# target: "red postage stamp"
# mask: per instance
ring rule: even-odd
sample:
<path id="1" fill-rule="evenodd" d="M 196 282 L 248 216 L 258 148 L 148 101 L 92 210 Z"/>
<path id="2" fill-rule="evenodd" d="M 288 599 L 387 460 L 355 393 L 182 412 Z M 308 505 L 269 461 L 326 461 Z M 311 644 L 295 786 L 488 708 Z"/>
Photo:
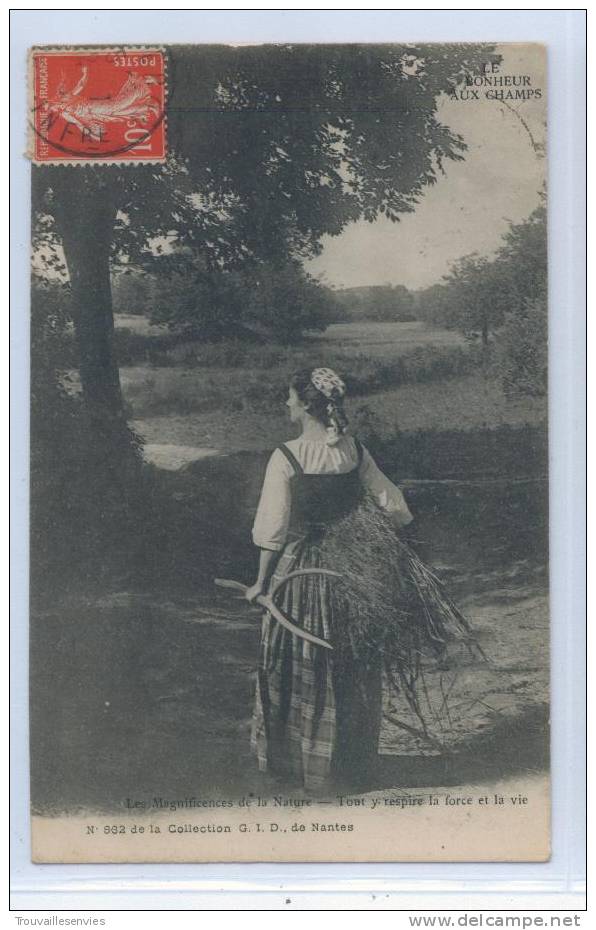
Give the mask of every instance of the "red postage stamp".
<path id="1" fill-rule="evenodd" d="M 164 162 L 166 154 L 166 59 L 163 50 L 148 48 L 99 49 L 36 49 L 31 52 L 31 137 L 30 154 L 35 164 L 61 164 L 102 161 L 131 163 Z"/>

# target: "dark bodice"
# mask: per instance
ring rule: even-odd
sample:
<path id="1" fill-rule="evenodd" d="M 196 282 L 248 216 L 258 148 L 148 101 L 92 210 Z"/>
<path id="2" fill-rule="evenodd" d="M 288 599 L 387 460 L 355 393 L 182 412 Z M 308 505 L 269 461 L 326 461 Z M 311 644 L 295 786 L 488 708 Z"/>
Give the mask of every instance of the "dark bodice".
<path id="1" fill-rule="evenodd" d="M 359 467 L 362 453 L 361 446 L 357 444 L 359 460 L 357 466 L 348 473 L 318 474 L 305 473 L 297 460 L 286 446 L 278 447 L 294 467 L 294 474 L 291 480 L 291 503 L 290 534 L 316 536 L 354 510 L 363 498 L 363 487 L 359 474 Z"/>

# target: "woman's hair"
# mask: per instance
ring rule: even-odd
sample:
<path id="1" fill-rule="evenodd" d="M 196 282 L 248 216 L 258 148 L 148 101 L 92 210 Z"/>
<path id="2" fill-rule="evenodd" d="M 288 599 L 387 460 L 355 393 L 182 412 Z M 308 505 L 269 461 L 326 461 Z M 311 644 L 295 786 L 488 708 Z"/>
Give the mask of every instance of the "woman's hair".
<path id="1" fill-rule="evenodd" d="M 293 375 L 289 385 L 294 389 L 310 415 L 319 421 L 328 431 L 330 444 L 336 443 L 346 430 L 348 425 L 348 420 L 344 408 L 345 387 L 336 375 L 338 387 L 331 386 L 327 388 L 325 393 L 313 384 L 313 374 L 328 369 L 302 369 Z"/>

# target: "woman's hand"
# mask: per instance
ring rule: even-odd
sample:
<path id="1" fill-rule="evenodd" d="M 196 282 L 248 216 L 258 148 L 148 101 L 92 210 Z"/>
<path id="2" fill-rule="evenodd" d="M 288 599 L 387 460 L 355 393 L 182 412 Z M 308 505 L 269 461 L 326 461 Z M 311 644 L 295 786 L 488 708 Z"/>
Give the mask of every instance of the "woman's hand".
<path id="1" fill-rule="evenodd" d="M 264 589 L 264 582 L 258 581 L 247 589 L 245 593 L 245 599 L 253 604 L 257 597 L 263 593 Z"/>
<path id="2" fill-rule="evenodd" d="M 280 553 L 276 551 L 261 548 L 257 577 L 257 581 L 245 591 L 245 599 L 252 604 L 258 596 L 264 593 L 268 585 L 268 581 L 271 576 Z"/>

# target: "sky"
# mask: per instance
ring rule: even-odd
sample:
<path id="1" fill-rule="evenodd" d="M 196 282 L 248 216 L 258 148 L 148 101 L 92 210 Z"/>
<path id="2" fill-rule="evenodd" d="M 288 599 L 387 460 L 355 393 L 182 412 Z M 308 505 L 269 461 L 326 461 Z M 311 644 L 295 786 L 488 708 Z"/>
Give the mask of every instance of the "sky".
<path id="1" fill-rule="evenodd" d="M 398 224 L 383 218 L 371 224 L 361 220 L 351 224 L 337 237 L 324 237 L 323 253 L 307 264 L 308 272 L 336 288 L 381 284 L 404 285 L 412 289 L 423 288 L 439 281 L 454 260 L 475 251 L 488 256 L 496 250 L 510 223 L 525 219 L 538 203 L 546 172 L 546 160 L 534 151 L 532 140 L 542 145 L 545 141 L 546 86 L 544 50 L 541 46 L 505 45 L 498 48 L 503 57 L 501 75 L 528 75 L 533 89 L 542 89 L 542 99 L 507 101 L 517 114 L 500 101 L 483 99 L 481 90 L 479 101 L 442 98 L 438 111 L 439 119 L 455 132 L 463 136 L 468 148 L 463 162 L 448 162 L 434 186 L 428 188 L 414 213 L 405 215 Z"/>

